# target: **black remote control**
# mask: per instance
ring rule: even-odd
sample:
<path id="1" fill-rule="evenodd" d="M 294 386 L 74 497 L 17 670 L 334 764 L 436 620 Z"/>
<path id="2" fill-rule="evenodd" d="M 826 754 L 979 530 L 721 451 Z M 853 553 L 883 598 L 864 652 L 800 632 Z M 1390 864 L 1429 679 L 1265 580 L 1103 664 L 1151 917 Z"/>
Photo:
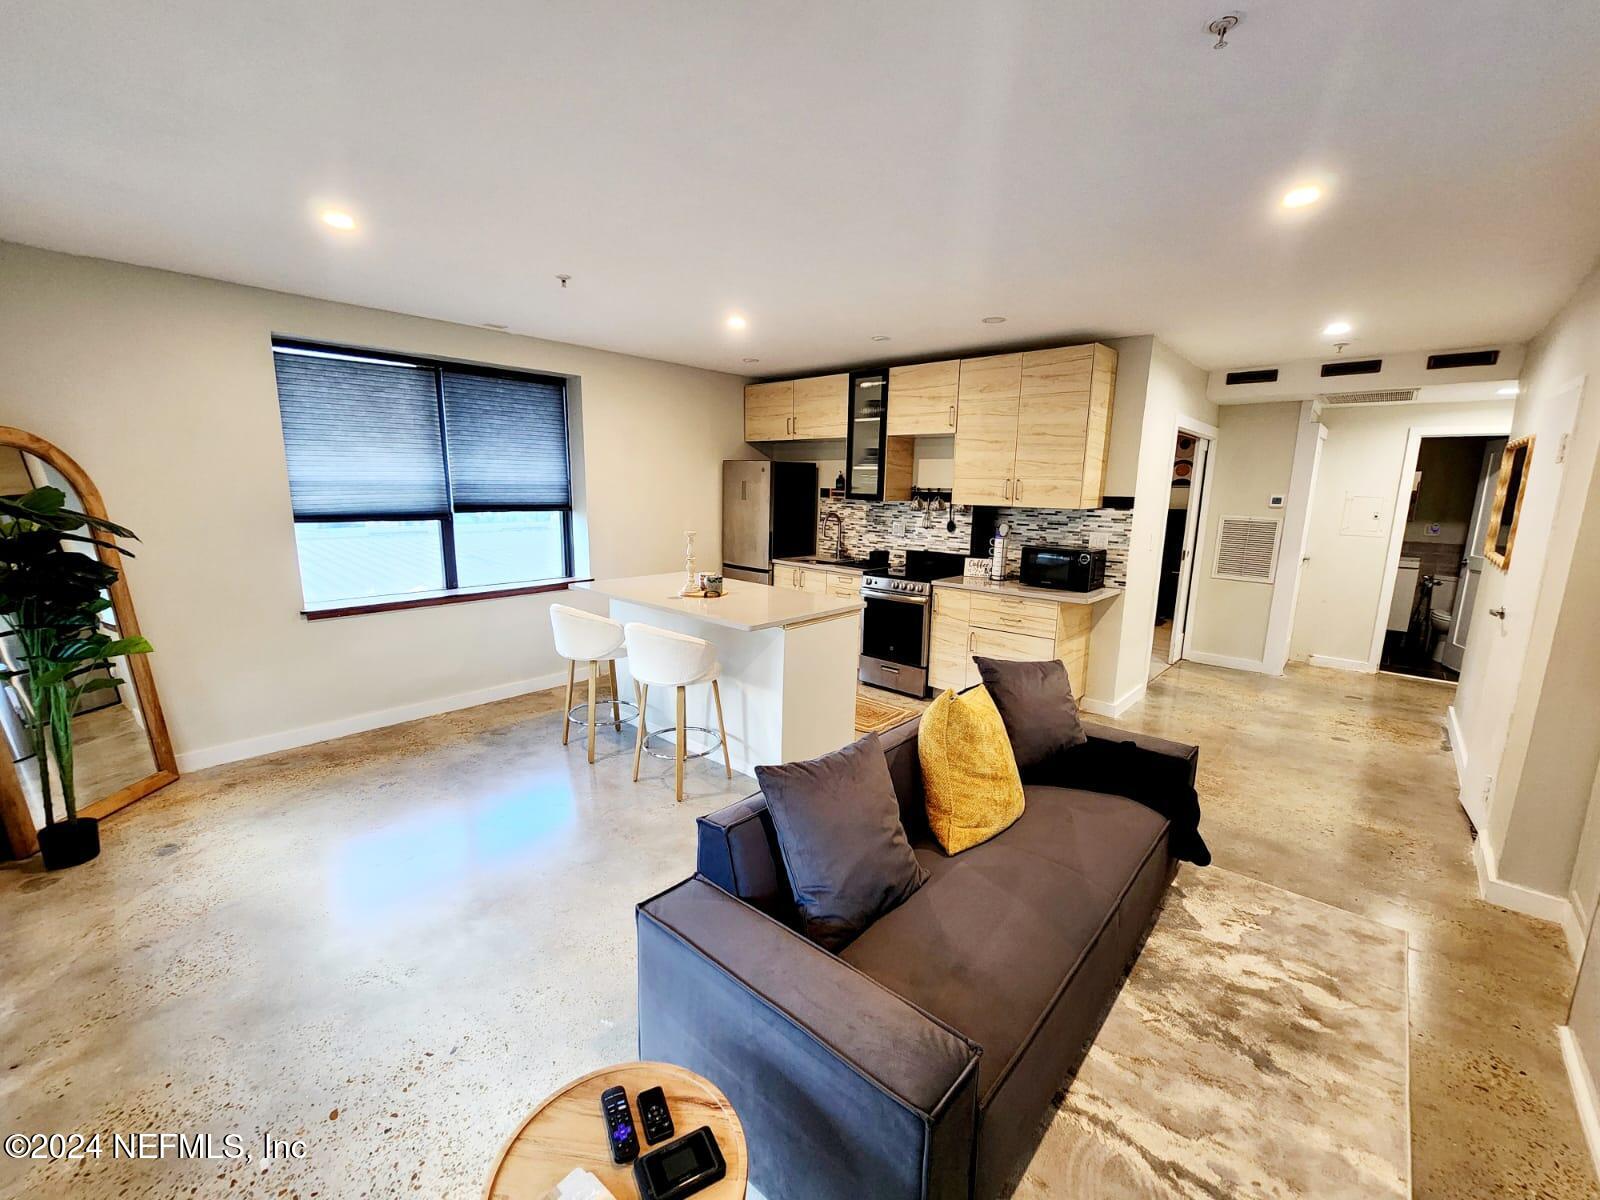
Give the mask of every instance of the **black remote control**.
<path id="1" fill-rule="evenodd" d="M 601 1094 L 601 1107 L 607 1126 L 612 1157 L 615 1164 L 629 1163 L 637 1157 L 639 1147 L 632 1115 L 624 1087 L 617 1086 L 608 1089 Z"/>
<path id="2" fill-rule="evenodd" d="M 638 1094 L 641 1122 L 646 1142 L 652 1145 L 674 1137 L 674 1127 L 672 1118 L 667 1106 L 663 1089 L 657 1085 Z"/>

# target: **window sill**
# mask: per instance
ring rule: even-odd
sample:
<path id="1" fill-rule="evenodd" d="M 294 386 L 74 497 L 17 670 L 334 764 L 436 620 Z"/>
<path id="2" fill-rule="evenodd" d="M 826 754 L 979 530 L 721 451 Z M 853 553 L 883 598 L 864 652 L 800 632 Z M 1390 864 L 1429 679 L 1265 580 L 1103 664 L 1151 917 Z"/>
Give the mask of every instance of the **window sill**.
<path id="1" fill-rule="evenodd" d="M 364 598 L 359 600 L 331 602 L 309 606 L 301 610 L 301 616 L 308 621 L 313 621 L 409 609 L 433 607 L 566 590 L 575 582 L 593 582 L 590 578 L 572 577 L 528 583 L 412 593 L 394 596 Z"/>

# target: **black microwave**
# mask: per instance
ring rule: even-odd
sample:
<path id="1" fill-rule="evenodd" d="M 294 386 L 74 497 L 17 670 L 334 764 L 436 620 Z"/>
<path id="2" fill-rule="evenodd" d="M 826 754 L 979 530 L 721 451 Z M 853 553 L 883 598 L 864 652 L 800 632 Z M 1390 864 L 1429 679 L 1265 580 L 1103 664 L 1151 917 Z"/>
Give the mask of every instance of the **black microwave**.
<path id="1" fill-rule="evenodd" d="M 1024 585 L 1080 592 L 1094 591 L 1104 586 L 1106 550 L 1078 547 L 1038 545 L 1022 547 L 1020 580 Z"/>

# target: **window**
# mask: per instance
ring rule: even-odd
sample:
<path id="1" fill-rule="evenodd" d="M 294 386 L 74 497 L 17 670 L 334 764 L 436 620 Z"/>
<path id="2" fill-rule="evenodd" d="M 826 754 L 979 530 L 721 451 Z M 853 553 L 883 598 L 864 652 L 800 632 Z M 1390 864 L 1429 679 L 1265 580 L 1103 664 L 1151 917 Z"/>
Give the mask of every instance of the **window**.
<path id="1" fill-rule="evenodd" d="M 275 339 L 273 347 L 304 599 L 308 606 L 389 598 L 414 593 L 528 584 L 572 575 L 571 500 L 564 379 Z"/>

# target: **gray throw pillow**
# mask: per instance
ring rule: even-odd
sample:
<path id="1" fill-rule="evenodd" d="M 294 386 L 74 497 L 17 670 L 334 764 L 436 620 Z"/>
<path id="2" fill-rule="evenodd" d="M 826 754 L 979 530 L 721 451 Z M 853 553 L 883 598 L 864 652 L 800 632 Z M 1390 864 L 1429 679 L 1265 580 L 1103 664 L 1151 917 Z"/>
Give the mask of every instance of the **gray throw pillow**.
<path id="1" fill-rule="evenodd" d="M 756 767 L 756 775 L 771 814 L 781 852 L 807 937 L 832 952 L 842 949 L 878 917 L 902 903 L 926 881 L 929 873 L 918 863 L 906 837 L 885 756 L 876 734 L 869 734 L 843 749 L 806 762 Z"/>
<path id="2" fill-rule="evenodd" d="M 1019 770 L 1025 772 L 1062 750 L 1085 744 L 1088 740 L 1080 722 L 1079 712 L 1065 666 L 1057 660 L 1021 662 L 974 657 L 982 679 L 1003 719 Z"/>

